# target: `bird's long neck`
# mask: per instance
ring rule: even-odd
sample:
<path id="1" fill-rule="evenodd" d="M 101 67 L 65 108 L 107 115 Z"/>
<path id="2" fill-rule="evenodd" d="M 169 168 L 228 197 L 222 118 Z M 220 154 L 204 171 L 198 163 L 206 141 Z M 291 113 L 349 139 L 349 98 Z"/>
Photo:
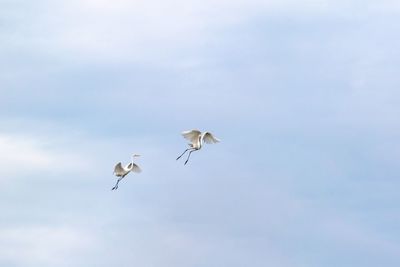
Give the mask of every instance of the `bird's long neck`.
<path id="1" fill-rule="evenodd" d="M 199 135 L 198 140 L 198 148 L 200 149 L 202 147 L 203 143 L 203 135 Z"/>

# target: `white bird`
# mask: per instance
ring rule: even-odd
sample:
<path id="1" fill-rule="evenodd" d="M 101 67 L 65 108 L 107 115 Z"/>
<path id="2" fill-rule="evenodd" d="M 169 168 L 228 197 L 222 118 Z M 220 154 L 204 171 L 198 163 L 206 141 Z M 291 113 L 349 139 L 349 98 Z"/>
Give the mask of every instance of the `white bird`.
<path id="1" fill-rule="evenodd" d="M 118 177 L 119 177 L 117 181 L 115 186 L 111 189 L 114 190 L 118 188 L 118 184 L 125 176 L 131 172 L 140 173 L 141 171 L 140 167 L 133 162 L 133 161 L 135 157 L 139 157 L 141 155 L 134 154 L 132 157 L 132 162 L 128 164 L 124 167 L 122 166 L 121 162 L 120 162 L 115 165 L 113 174 Z"/>
<path id="2" fill-rule="evenodd" d="M 182 132 L 183 137 L 190 141 L 189 146 L 189 148 L 184 151 L 176 160 L 180 159 L 187 151 L 190 151 L 187 159 L 184 164 L 185 164 L 185 166 L 189 159 L 192 152 L 196 151 L 201 149 L 204 142 L 208 144 L 211 144 L 215 143 L 220 142 L 220 140 L 212 135 L 210 132 L 203 132 L 203 133 L 198 130 L 194 129 L 195 130 L 186 131 Z"/>

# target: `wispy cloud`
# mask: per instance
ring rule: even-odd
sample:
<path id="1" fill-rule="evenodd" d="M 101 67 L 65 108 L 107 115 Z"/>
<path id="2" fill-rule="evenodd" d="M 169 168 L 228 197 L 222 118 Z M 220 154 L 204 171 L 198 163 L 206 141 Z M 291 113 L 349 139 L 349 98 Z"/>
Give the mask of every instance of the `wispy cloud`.
<path id="1" fill-rule="evenodd" d="M 92 236 L 90 236 L 88 231 L 84 229 L 78 229 L 68 226 L 35 226 L 24 225 L 17 227 L 7 227 L 0 229 L 0 263 L 5 265 L 18 266 L 67 266 L 75 261 L 71 257 L 80 254 L 84 255 L 83 251 L 89 252 L 96 245 L 96 239 Z"/>
<path id="2" fill-rule="evenodd" d="M 72 60 L 87 58 L 92 61 L 103 62 L 145 62 L 153 64 L 161 64 L 172 57 L 176 60 L 175 54 L 189 47 L 199 48 L 214 39 L 227 27 L 235 27 L 254 17 L 283 15 L 292 17 L 301 16 L 317 16 L 335 14 L 339 14 L 351 5 L 338 4 L 334 1 L 295 1 L 291 0 L 281 1 L 272 0 L 264 1 L 255 0 L 249 1 L 238 0 L 232 1 L 221 0 L 215 1 L 186 1 L 176 0 L 167 2 L 158 0 L 146 1 L 139 0 L 135 1 L 118 0 L 114 1 L 98 1 L 87 0 L 63 2 L 40 1 L 37 5 L 26 5 L 24 9 L 25 18 L 16 19 L 15 16 L 7 16 L 10 27 L 16 30 L 8 33 L 6 40 L 15 47 L 30 51 L 34 51 L 54 57 L 68 57 Z M 11 14 L 18 8 L 12 5 L 9 9 Z"/>
<path id="3" fill-rule="evenodd" d="M 0 172 L 2 175 L 3 179 L 11 174 L 15 175 L 52 172 L 52 173 L 65 171 L 72 172 L 83 169 L 82 161 L 79 155 L 73 154 L 72 151 L 65 151 L 65 147 L 57 147 L 57 143 L 53 140 L 28 134 L 6 134 L 4 133 L 0 135 L 0 149 L 2 152 L 0 155 Z"/>
<path id="4" fill-rule="evenodd" d="M 0 206 L 3 216 L 0 225 L 0 265 L 9 266 L 175 266 L 333 266 L 376 265 L 399 266 L 399 225 L 398 168 L 399 110 L 398 46 L 399 4 L 394 1 L 353 1 L 237 0 L 149 1 L 107 0 L 37 1 L 1 1 L 0 16 L 0 96 Z M 174 158 L 188 145 L 178 133 L 191 128 L 211 131 L 223 141 L 193 154 L 191 164 L 184 166 Z M 144 171 L 139 175 L 129 175 L 116 193 L 110 190 L 114 182 L 113 167 L 117 162 L 127 163 L 132 152 L 144 155 L 137 161 Z"/>

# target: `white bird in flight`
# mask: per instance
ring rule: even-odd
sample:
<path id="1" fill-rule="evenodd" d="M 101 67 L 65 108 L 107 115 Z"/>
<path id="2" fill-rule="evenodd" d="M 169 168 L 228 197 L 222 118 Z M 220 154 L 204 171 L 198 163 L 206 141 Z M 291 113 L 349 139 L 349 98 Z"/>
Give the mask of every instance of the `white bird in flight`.
<path id="1" fill-rule="evenodd" d="M 190 151 L 187 159 L 184 164 L 185 164 L 185 166 L 189 159 L 192 152 L 196 151 L 201 149 L 204 142 L 208 144 L 211 144 L 215 143 L 220 142 L 220 140 L 212 135 L 210 132 L 203 132 L 203 133 L 198 130 L 193 129 L 195 130 L 186 131 L 182 132 L 183 137 L 190 141 L 189 146 L 189 148 L 184 151 L 176 160 L 180 159 L 187 151 Z"/>
<path id="2" fill-rule="evenodd" d="M 118 184 L 125 176 L 131 172 L 140 173 L 141 171 L 140 167 L 133 162 L 133 161 L 135 157 L 139 157 L 141 155 L 134 154 L 132 157 L 132 162 L 128 164 L 124 167 L 122 166 L 121 162 L 117 163 L 115 167 L 114 166 L 114 170 L 113 174 L 118 177 L 119 177 L 117 181 L 115 186 L 111 189 L 114 190 L 118 188 Z"/>

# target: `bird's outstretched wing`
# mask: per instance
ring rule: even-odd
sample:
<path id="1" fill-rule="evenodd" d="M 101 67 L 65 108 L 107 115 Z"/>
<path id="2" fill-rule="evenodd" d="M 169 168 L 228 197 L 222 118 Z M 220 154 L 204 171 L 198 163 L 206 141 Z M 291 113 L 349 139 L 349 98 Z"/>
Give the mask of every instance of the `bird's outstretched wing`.
<path id="1" fill-rule="evenodd" d="M 122 166 L 121 162 L 119 162 L 114 168 L 114 174 L 116 175 L 120 175 L 124 174 L 125 171 Z"/>
<path id="2" fill-rule="evenodd" d="M 192 143 L 196 142 L 196 141 L 201 134 L 202 133 L 198 130 L 197 130 L 193 129 L 195 130 L 186 131 L 182 132 L 183 137 L 188 140 Z"/>
<path id="3" fill-rule="evenodd" d="M 132 163 L 132 167 L 131 171 L 136 173 L 140 173 L 142 171 L 140 167 L 134 163 Z"/>
<path id="4" fill-rule="evenodd" d="M 210 144 L 216 143 L 220 142 L 220 140 L 212 135 L 210 132 L 204 132 L 202 135 L 202 139 L 203 139 L 205 143 Z"/>

